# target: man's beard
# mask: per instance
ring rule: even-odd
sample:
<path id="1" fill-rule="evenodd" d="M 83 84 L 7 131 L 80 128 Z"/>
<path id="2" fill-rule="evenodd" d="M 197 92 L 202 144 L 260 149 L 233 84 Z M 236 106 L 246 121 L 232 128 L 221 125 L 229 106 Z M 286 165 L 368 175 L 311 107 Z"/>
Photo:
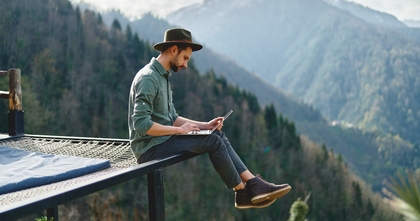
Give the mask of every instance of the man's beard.
<path id="1" fill-rule="evenodd" d="M 170 68 L 173 72 L 177 72 L 179 69 L 180 68 L 176 65 L 172 63 L 170 66 Z"/>
<path id="2" fill-rule="evenodd" d="M 176 64 L 178 63 L 176 59 L 175 58 L 171 60 L 170 63 L 170 69 L 174 72 L 176 72 L 182 69 L 183 68 L 179 68 L 181 67 Z"/>

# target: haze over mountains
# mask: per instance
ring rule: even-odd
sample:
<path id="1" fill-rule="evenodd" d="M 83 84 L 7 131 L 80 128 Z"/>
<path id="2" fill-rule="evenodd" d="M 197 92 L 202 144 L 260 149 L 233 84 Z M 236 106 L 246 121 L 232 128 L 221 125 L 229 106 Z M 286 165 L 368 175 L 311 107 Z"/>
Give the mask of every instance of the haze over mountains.
<path id="1" fill-rule="evenodd" d="M 404 28 L 402 24 L 388 15 L 382 13 L 383 20 L 380 24 L 372 19 L 366 21 L 360 18 L 369 18 L 367 8 L 363 13 L 357 7 L 341 4 L 343 10 L 321 0 L 276 1 L 272 0 L 250 1 L 228 1 L 208 0 L 202 4 L 184 8 L 167 16 L 169 22 L 189 29 L 196 34 L 197 38 L 209 45 L 217 51 L 233 59 L 246 68 L 282 90 L 289 92 L 320 110 L 328 119 L 348 122 L 361 128 L 396 134 L 415 143 L 420 143 L 420 139 L 417 131 L 420 131 L 420 106 L 418 97 L 420 96 L 420 44 L 416 37 L 419 30 L 406 28 L 407 33 L 396 28 Z M 374 17 L 380 14 L 376 12 L 370 13 Z"/>
<path id="2" fill-rule="evenodd" d="M 346 1 L 336 0 L 326 0 L 324 1 L 338 8 L 349 12 L 353 15 L 362 19 L 370 23 L 377 25 L 400 28 L 407 27 L 407 26 L 404 22 L 400 21 L 395 17 L 392 15 L 386 13 L 375 11 L 355 3 Z"/>
<path id="3" fill-rule="evenodd" d="M 142 39 L 146 39 L 152 44 L 162 40 L 162 34 L 168 27 L 181 26 L 194 32 L 194 40 L 205 44 L 205 50 L 195 53 L 193 59 L 194 65 L 202 74 L 212 69 L 219 75 L 223 75 L 229 82 L 256 94 L 261 105 L 272 103 L 286 117 L 294 121 L 299 132 L 320 143 L 324 143 L 342 155 L 352 168 L 365 179 L 374 184 L 374 189 L 379 189 L 383 179 L 393 173 L 400 163 L 409 168 L 418 168 L 419 149 L 416 141 L 419 115 L 418 102 L 415 98 L 419 91 L 415 87 L 419 81 L 416 75 L 418 55 L 412 53 L 418 49 L 415 37 L 419 30 L 406 27 L 392 16 L 374 11 L 352 3 L 342 3 L 339 9 L 337 0 L 334 5 L 321 0 L 311 1 L 305 0 L 276 2 L 268 0 L 255 1 L 231 1 L 227 2 L 214 0 L 182 9 L 168 16 L 169 24 L 167 20 L 156 18 L 148 14 L 137 20 L 131 21 L 119 12 L 113 11 L 102 14 L 104 22 L 109 26 L 117 19 L 123 28 L 129 25 Z M 339 127 L 331 127 L 322 115 L 326 116 L 329 121 L 337 120 L 346 126 L 355 126 L 377 132 L 368 133 L 355 129 L 346 129 Z M 397 167 L 386 167 L 388 160 Z M 383 23 L 368 18 L 378 18 L 379 14 Z M 372 168 L 372 162 L 377 162 L 380 166 Z M 397 68 L 394 64 L 396 59 L 400 64 Z M 400 67 L 408 67 L 406 72 Z"/>
<path id="4" fill-rule="evenodd" d="M 260 104 L 264 106 L 273 103 L 276 108 L 282 110 L 283 114 L 292 119 L 300 119 L 308 121 L 315 121 L 327 123 L 319 112 L 311 107 L 295 100 L 295 98 L 291 97 L 258 76 L 252 73 L 228 57 L 212 50 L 210 46 L 206 46 L 198 53 L 194 53 L 192 62 L 197 69 L 203 74 L 211 70 L 227 79 L 231 83 L 238 86 L 239 88 L 244 89 L 253 93 L 258 97 Z M 142 19 L 131 21 L 121 13 L 117 11 L 111 11 L 101 14 L 106 25 L 111 26 L 115 19 L 119 22 L 122 27 L 126 27 L 130 25 L 134 32 L 138 32 L 141 38 L 145 39 L 151 43 L 151 44 L 162 41 L 162 35 L 168 28 L 175 27 L 169 24 L 166 20 L 157 18 L 149 14 L 144 15 Z M 194 36 L 194 41 L 202 42 Z"/>
<path id="5" fill-rule="evenodd" d="M 214 76 L 208 69 L 201 73 L 197 71 L 199 58 L 187 69 L 171 77 L 175 105 L 180 114 L 197 119 L 209 119 L 225 109 L 234 109 L 235 113 L 223 129 L 229 137 L 231 142 L 245 162 L 269 180 L 284 180 L 293 184 L 293 192 L 267 209 L 239 211 L 233 207 L 231 191 L 227 192 L 225 186 L 215 180 L 219 179 L 216 172 L 199 175 L 203 171 L 211 171 L 211 163 L 199 157 L 183 163 L 168 173 L 171 188 L 165 189 L 165 202 L 169 203 L 166 211 L 173 220 L 280 220 L 286 220 L 292 202 L 312 191 L 308 220 L 396 220 L 381 198 L 377 198 L 361 180 L 352 173 L 353 167 L 368 181 L 380 188 L 382 180 L 401 168 L 418 168 L 419 159 L 415 158 L 416 151 L 393 137 L 385 137 L 375 133 L 365 133 L 351 128 L 331 127 L 313 107 L 295 101 L 261 80 L 255 73 L 249 73 L 226 57 L 214 52 L 202 51 L 204 63 L 220 68 L 214 74 L 226 75 L 225 79 Z M 163 30 L 171 26 L 164 20 L 146 16 L 142 20 L 130 22 L 130 27 L 111 18 L 108 27 L 104 24 L 105 16 L 72 6 L 68 0 L 29 0 L 25 1 L 5 1 L 1 8 L 0 30 L 8 35 L 0 35 L 3 48 L 0 52 L 0 62 L 2 67 L 19 67 L 22 71 L 22 87 L 24 91 L 25 123 L 25 131 L 30 134 L 35 133 L 75 136 L 127 138 L 127 99 L 131 82 L 138 69 L 149 62 L 151 57 L 159 55 L 151 46 L 154 36 L 162 36 Z M 75 203 L 63 212 L 73 220 L 86 219 L 96 220 L 119 219 L 128 220 L 147 219 L 147 198 L 144 185 L 139 180 L 124 186 L 113 188 L 101 195 L 95 195 Z M 272 92 L 281 94 L 273 97 L 280 108 L 262 107 L 252 90 L 268 93 Z M 232 72 L 232 81 L 242 80 L 251 86 L 259 81 L 257 89 L 244 85 L 243 90 L 233 86 L 226 81 Z M 4 114 L 0 114 L 0 122 L 7 122 L 7 103 L 2 101 L 0 108 Z M 325 142 L 328 146 L 315 144 L 304 135 L 310 135 Z M 6 88 L 7 80 L 1 79 L 0 88 Z M 0 125 L 0 133 L 7 130 L 5 123 Z M 393 143 L 402 145 L 395 149 Z"/>

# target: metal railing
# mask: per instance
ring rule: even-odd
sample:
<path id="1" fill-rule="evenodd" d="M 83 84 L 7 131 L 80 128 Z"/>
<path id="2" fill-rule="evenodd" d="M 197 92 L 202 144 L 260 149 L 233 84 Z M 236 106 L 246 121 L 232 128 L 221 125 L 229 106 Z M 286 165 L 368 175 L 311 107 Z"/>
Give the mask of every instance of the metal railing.
<path id="1" fill-rule="evenodd" d="M 166 158 L 129 166 L 129 167 L 113 171 L 105 176 L 97 177 L 90 179 L 86 182 L 69 186 L 50 193 L 44 193 L 35 196 L 25 197 L 17 202 L 0 206 L 0 220 L 14 220 L 40 211 L 45 210 L 48 218 L 54 218 L 54 221 L 58 221 L 58 205 L 68 202 L 74 199 L 86 196 L 90 194 L 110 187 L 142 176 L 147 174 L 148 189 L 149 219 L 155 221 L 161 221 L 165 220 L 164 194 L 163 173 L 163 168 L 187 160 L 200 154 L 191 153 L 183 153 Z M 0 98 L 8 99 L 9 103 L 8 124 L 9 138 L 0 139 L 0 143 L 5 140 L 10 141 L 40 136 L 41 135 L 24 135 L 24 113 L 22 107 L 21 70 L 16 68 L 12 68 L 7 71 L 0 71 L 0 76 L 9 76 L 9 91 L 0 91 Z M 96 140 L 101 138 L 82 138 L 66 137 L 66 139 L 87 140 Z M 118 140 L 118 142 L 126 142 L 129 147 L 128 140 Z M 61 139 L 60 137 L 49 136 L 48 139 L 54 138 Z M 112 139 L 107 139 L 106 142 L 113 141 Z M 0 198 L 5 195 L 0 195 Z"/>
<path id="2" fill-rule="evenodd" d="M 154 160 L 140 164 L 135 163 L 128 167 L 113 167 L 94 173 L 56 183 L 49 184 L 37 187 L 33 189 L 28 189 L 12 193 L 8 193 L 0 196 L 0 200 L 9 200 L 13 202 L 0 206 L 0 220 L 14 220 L 45 210 L 48 219 L 53 218 L 54 221 L 59 221 L 58 210 L 58 205 L 64 204 L 73 200 L 139 177 L 147 174 L 148 192 L 149 220 L 154 221 L 165 221 L 164 182 L 163 169 L 169 166 L 199 155 L 195 153 L 186 153 L 180 154 L 161 159 Z M 31 139 L 39 140 L 44 138 L 49 139 L 58 139 L 52 136 L 26 135 L 15 138 L 16 142 L 20 140 Z M 91 142 L 90 140 L 78 137 L 66 137 L 65 139 L 69 141 L 73 140 Z M 102 139 L 103 142 L 115 142 L 111 139 Z M 8 138 L 7 142 L 13 142 L 14 138 Z M 14 201 L 15 198 L 21 198 Z"/>

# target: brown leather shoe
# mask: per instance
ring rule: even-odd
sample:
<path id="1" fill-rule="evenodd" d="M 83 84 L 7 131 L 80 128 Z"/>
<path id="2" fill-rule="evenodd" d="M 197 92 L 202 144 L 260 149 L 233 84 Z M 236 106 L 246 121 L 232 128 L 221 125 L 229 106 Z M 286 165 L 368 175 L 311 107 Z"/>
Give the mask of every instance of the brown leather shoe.
<path id="1" fill-rule="evenodd" d="M 248 192 L 246 188 L 244 189 L 235 191 L 235 207 L 239 209 L 261 208 L 262 208 L 266 207 L 274 203 L 276 199 L 263 201 L 259 203 L 255 204 L 252 203 Z"/>
<path id="2" fill-rule="evenodd" d="M 287 184 L 275 185 L 277 184 L 270 183 L 263 179 L 261 175 L 256 175 L 256 177 L 251 179 L 247 181 L 246 186 L 249 192 L 251 199 L 252 204 L 256 204 L 267 201 L 272 200 L 274 200 L 281 197 L 285 195 L 291 190 L 291 186 Z"/>

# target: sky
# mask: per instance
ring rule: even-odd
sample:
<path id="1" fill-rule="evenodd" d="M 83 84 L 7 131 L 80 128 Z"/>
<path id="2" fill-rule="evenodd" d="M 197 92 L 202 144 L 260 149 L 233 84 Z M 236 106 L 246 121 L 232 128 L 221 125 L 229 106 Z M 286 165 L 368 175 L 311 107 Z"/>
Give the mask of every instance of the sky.
<path id="1" fill-rule="evenodd" d="M 82 2 L 89 4 L 93 6 L 100 11 L 105 11 L 111 9 L 118 9 L 125 15 L 131 18 L 141 18 L 141 15 L 152 11 L 152 14 L 161 18 L 165 18 L 166 15 L 181 8 L 195 4 L 204 2 L 204 0 L 69 0 L 73 3 L 77 3 Z"/>
<path id="2" fill-rule="evenodd" d="M 351 1 L 359 4 L 381 12 L 385 12 L 392 15 L 396 16 L 400 20 L 416 20 L 420 21 L 420 0 L 353 0 Z"/>
<path id="3" fill-rule="evenodd" d="M 169 13 L 193 4 L 201 3 L 205 0 L 116 0 L 69 0 L 74 3 L 78 3 L 82 1 L 91 5 L 102 12 L 111 9 L 119 9 L 122 13 L 131 18 L 140 18 L 142 14 L 150 12 L 156 16 L 163 18 Z M 420 21 L 420 0 L 348 0 L 354 2 L 378 11 L 390 14 L 396 17 L 400 20 L 416 20 Z"/>

